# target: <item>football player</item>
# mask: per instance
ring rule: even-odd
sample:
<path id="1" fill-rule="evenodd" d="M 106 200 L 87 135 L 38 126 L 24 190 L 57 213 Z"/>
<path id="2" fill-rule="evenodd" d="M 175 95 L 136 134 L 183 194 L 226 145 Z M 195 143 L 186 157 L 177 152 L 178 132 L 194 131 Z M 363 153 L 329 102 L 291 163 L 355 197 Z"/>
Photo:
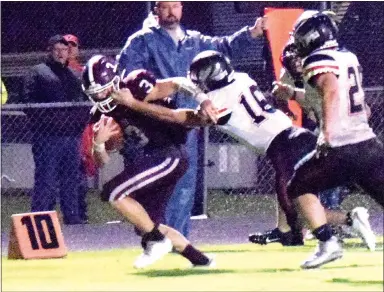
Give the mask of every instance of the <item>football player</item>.
<path id="1" fill-rule="evenodd" d="M 316 136 L 309 131 L 293 126 L 291 119 L 281 111 L 270 105 L 259 89 L 256 82 L 250 78 L 247 74 L 235 72 L 228 58 L 216 51 L 206 51 L 197 55 L 190 66 L 190 79 L 207 93 L 208 98 L 219 111 L 217 123 L 222 130 L 260 154 L 267 154 L 276 171 L 276 189 L 279 202 L 287 216 L 288 223 L 292 228 L 292 232 L 285 233 L 278 239 L 285 245 L 303 245 L 303 239 L 301 229 L 297 228 L 297 214 L 286 192 L 287 183 L 292 174 L 295 163 L 310 150 L 304 149 L 301 145 L 312 145 L 310 149 L 314 149 L 316 142 Z M 131 99 L 124 104 L 134 109 L 145 111 L 139 107 L 140 101 Z M 202 102 L 202 112 L 211 104 Z M 167 114 L 158 114 L 158 118 L 162 119 L 166 118 Z M 156 117 L 156 112 L 152 111 L 153 116 Z"/>
<path id="2" fill-rule="evenodd" d="M 117 73 L 117 64 L 114 59 L 100 55 L 92 57 L 86 64 L 82 79 L 84 91 L 94 104 L 90 125 L 99 124 L 94 130 L 92 151 L 95 161 L 99 166 L 109 162 L 110 157 L 105 147 L 105 143 L 118 132 L 118 126 L 111 122 L 113 118 L 123 131 L 124 139 L 124 146 L 120 152 L 124 158 L 124 170 L 104 185 L 101 195 L 103 201 L 107 201 L 131 223 L 142 237 L 143 254 L 138 257 L 134 264 L 134 268 L 143 268 L 152 264 L 174 248 L 195 266 L 211 267 L 215 265 L 214 260 L 192 246 L 184 236 L 174 229 L 162 224 L 166 204 L 179 178 L 183 175 L 187 168 L 187 159 L 183 145 L 186 140 L 187 128 L 178 124 L 161 121 L 155 121 L 147 115 L 139 113 L 117 103 L 110 95 L 114 92 L 123 91 L 139 100 L 148 100 L 155 99 L 164 106 L 168 108 L 173 108 L 172 101 L 165 98 L 178 90 L 183 90 L 196 95 L 200 93 L 195 87 L 190 87 L 180 78 L 161 80 L 156 81 L 151 74 L 144 70 L 133 71 L 123 81 Z M 179 115 L 189 126 L 208 124 L 208 119 L 202 118 L 192 110 L 178 110 Z M 124 156 L 126 147 L 135 147 L 136 153 L 135 157 Z M 99 120 L 103 114 L 107 118 L 105 122 Z"/>
<path id="3" fill-rule="evenodd" d="M 297 23 L 295 27 L 293 37 L 299 55 L 303 60 L 304 81 L 318 90 L 319 96 L 311 95 L 304 96 L 312 106 L 320 120 L 320 133 L 315 150 L 300 161 L 288 187 L 288 194 L 292 197 L 310 226 L 313 234 L 320 241 L 315 254 L 302 264 L 302 268 L 308 269 L 319 267 L 327 263 L 341 258 L 343 253 L 342 248 L 336 237 L 332 235 L 332 230 L 327 221 L 323 207 L 315 194 L 321 191 L 340 185 L 353 182 L 361 186 L 379 205 L 384 206 L 384 148 L 369 125 L 364 93 L 362 86 L 362 76 L 361 67 L 356 55 L 339 46 L 337 38 L 337 27 L 330 17 L 323 13 L 319 13 Z"/>
<path id="4" fill-rule="evenodd" d="M 342 200 L 349 191 L 347 187 L 337 187 L 332 189 L 324 191 L 319 194 L 322 203 L 328 210 L 326 211 L 327 219 L 331 224 L 339 226 L 334 230 L 340 238 L 351 235 L 344 232 L 348 231 L 342 225 L 351 227 L 362 239 L 368 249 L 372 249 L 375 241 L 375 237 L 371 229 L 367 216 L 367 209 L 362 207 L 358 207 L 347 213 L 340 210 L 339 206 Z M 318 92 L 307 84 L 304 84 L 301 59 L 297 54 L 297 49 L 292 36 L 284 48 L 280 59 L 283 66 L 280 81 L 275 83 L 272 93 L 283 100 L 295 98 L 302 105 L 304 113 L 312 114 L 313 110 L 305 97 L 304 93 L 311 96 L 318 96 Z M 278 223 L 276 228 L 262 233 L 255 233 L 248 236 L 251 242 L 259 244 L 266 244 L 272 242 L 280 241 L 284 244 L 285 233 L 289 232 L 290 228 L 287 222 L 285 214 L 281 214 L 282 208 L 278 207 Z M 302 146 L 310 153 L 315 147 L 315 141 L 313 140 L 311 145 Z M 314 120 L 317 121 L 314 114 L 313 116 Z M 312 15 L 317 14 L 312 11 Z"/>

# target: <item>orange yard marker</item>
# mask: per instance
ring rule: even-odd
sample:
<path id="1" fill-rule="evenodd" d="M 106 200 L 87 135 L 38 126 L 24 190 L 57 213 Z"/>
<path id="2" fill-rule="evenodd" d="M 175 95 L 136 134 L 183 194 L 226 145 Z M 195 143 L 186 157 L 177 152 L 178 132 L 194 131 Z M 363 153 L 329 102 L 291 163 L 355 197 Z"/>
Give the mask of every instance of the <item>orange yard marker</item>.
<path id="1" fill-rule="evenodd" d="M 67 255 L 67 249 L 66 247 L 56 211 L 45 211 L 43 212 L 37 212 L 17 214 L 12 215 L 12 225 L 10 233 L 8 252 L 8 259 L 35 259 L 60 258 Z"/>
<path id="2" fill-rule="evenodd" d="M 268 19 L 268 24 L 267 37 L 269 41 L 272 54 L 274 70 L 275 72 L 275 79 L 279 81 L 280 73 L 282 66 L 280 61 L 280 57 L 284 47 L 287 42 L 289 38 L 289 32 L 292 31 L 293 26 L 297 18 L 303 13 L 304 9 L 293 9 L 271 8 L 265 8 L 264 14 Z M 297 126 L 302 126 L 302 110 L 299 104 L 293 100 L 288 101 L 288 105 L 290 109 L 297 119 L 292 122 Z"/>

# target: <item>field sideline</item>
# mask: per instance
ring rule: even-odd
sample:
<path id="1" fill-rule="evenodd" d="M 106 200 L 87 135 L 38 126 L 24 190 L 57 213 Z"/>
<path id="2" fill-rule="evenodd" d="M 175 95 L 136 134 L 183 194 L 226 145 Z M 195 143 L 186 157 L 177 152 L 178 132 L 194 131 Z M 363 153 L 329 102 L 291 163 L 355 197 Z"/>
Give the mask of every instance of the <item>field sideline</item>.
<path id="1" fill-rule="evenodd" d="M 65 239 L 69 252 L 67 258 L 50 260 L 11 261 L 6 258 L 11 214 L 26 211 L 23 197 L 3 197 L 10 203 L 10 198 L 20 198 L 23 203 L 2 204 L 2 234 L 1 238 L 2 250 L 2 291 L 383 291 L 383 210 L 364 196 L 350 196 L 343 204 L 345 209 L 349 210 L 357 205 L 364 206 L 370 210 L 370 221 L 376 234 L 380 235 L 377 251 L 372 253 L 363 248 L 360 239 L 348 239 L 343 259 L 325 266 L 318 270 L 304 271 L 298 267 L 314 250 L 315 241 L 307 241 L 305 247 L 284 248 L 278 243 L 262 247 L 247 242 L 247 235 L 252 232 L 273 228 L 275 223 L 275 201 L 273 196 L 251 195 L 234 195 L 222 193 L 216 193 L 209 196 L 208 208 L 209 220 L 192 220 L 191 241 L 209 253 L 216 254 L 217 268 L 213 270 L 198 270 L 188 269 L 188 261 L 174 254 L 168 255 L 150 269 L 137 271 L 132 268 L 133 261 L 141 253 L 137 247 L 140 241 L 134 234 L 132 226 L 126 223 L 112 224 L 104 224 L 108 221 L 121 219 L 114 214 L 107 212 L 111 209 L 100 205 L 97 197 L 89 196 L 91 220 L 94 224 L 70 226 L 62 226 Z M 13 206 L 18 208 L 3 208 Z"/>
<path id="2" fill-rule="evenodd" d="M 344 258 L 340 260 L 315 270 L 300 270 L 299 265 L 314 249 L 316 241 L 308 241 L 305 247 L 296 247 L 284 248 L 279 244 L 273 244 L 263 247 L 253 244 L 207 245 L 200 246 L 203 250 L 216 255 L 217 269 L 190 269 L 188 261 L 175 254 L 170 254 L 149 268 L 142 270 L 136 270 L 131 267 L 135 258 L 141 251 L 136 248 L 132 248 L 95 251 L 70 252 L 66 258 L 62 259 L 40 260 L 9 260 L 5 257 L 2 258 L 2 291 L 383 291 L 383 237 L 378 237 L 378 251 L 370 252 L 359 246 L 359 240 L 351 239 L 346 241 Z"/>

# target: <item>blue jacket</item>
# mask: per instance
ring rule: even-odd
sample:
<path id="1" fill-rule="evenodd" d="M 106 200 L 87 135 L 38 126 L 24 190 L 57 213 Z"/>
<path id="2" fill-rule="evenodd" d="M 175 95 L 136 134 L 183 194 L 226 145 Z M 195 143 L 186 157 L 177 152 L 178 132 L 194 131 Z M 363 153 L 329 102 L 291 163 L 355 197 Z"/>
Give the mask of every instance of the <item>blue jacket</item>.
<path id="1" fill-rule="evenodd" d="M 137 69 L 145 69 L 153 73 L 158 79 L 180 76 L 187 76 L 190 64 L 195 56 L 199 53 L 206 50 L 214 50 L 219 51 L 231 58 L 240 56 L 254 39 L 250 36 L 249 28 L 245 27 L 230 36 L 220 37 L 213 37 L 202 35 L 199 31 L 185 30 L 185 38 L 176 45 L 170 35 L 159 26 L 142 29 L 129 37 L 121 53 L 119 61 L 119 66 L 121 70 L 125 69 L 127 73 Z M 185 98 L 182 94 L 177 94 L 176 101 L 178 107 L 195 108 L 197 104 L 189 98 Z"/>

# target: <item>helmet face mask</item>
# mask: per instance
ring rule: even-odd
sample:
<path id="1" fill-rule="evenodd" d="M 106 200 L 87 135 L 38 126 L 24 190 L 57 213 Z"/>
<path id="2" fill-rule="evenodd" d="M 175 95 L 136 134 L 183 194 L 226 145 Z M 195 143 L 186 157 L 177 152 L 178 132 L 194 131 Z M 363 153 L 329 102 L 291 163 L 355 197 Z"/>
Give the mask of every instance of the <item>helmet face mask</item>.
<path id="1" fill-rule="evenodd" d="M 338 30 L 336 25 L 334 21 L 327 15 L 322 13 L 318 13 L 309 18 L 299 22 L 295 28 L 293 36 L 294 38 L 294 42 L 297 48 L 298 54 L 301 57 L 306 57 L 311 53 L 316 50 L 329 48 L 338 46 L 337 40 L 337 36 Z"/>
<path id="2" fill-rule="evenodd" d="M 284 48 L 281 57 L 281 62 L 284 68 L 291 74 L 294 79 L 301 79 L 302 77 L 303 70 L 302 65 L 302 60 L 300 56 L 298 55 L 298 51 L 297 47 L 295 43 L 293 43 L 293 38 Z"/>
<path id="3" fill-rule="evenodd" d="M 205 92 L 213 91 L 213 90 L 221 88 L 231 83 L 234 79 L 234 69 L 230 63 L 229 59 L 222 54 L 218 52 L 214 51 L 204 51 L 196 56 L 191 63 L 190 68 L 188 75 L 192 82 L 193 82 L 197 85 Z"/>
<path id="4" fill-rule="evenodd" d="M 96 105 L 100 112 L 105 113 L 110 112 L 116 108 L 116 103 L 113 98 L 108 95 L 114 90 L 119 90 L 120 78 L 116 71 L 117 65 L 115 60 L 101 55 L 97 55 L 92 57 L 87 63 L 84 70 L 82 80 L 82 87 L 84 92 L 92 102 Z"/>

